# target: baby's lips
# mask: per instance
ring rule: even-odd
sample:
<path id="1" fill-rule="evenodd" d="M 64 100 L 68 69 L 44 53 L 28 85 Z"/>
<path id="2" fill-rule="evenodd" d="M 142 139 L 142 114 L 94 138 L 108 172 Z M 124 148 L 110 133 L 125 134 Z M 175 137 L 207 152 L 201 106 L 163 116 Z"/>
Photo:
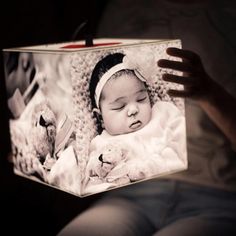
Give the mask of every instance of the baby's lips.
<path id="1" fill-rule="evenodd" d="M 131 129 L 135 129 L 139 128 L 142 124 L 142 122 L 140 121 L 136 121 L 134 122 L 129 126 Z"/>

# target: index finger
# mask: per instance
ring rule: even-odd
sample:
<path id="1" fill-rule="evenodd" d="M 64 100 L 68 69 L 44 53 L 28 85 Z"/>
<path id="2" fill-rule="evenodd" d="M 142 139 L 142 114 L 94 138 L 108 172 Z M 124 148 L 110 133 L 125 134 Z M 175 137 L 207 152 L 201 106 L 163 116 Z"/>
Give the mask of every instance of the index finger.
<path id="1" fill-rule="evenodd" d="M 200 58 L 199 55 L 189 50 L 186 50 L 178 48 L 172 47 L 168 47 L 166 51 L 168 55 L 181 58 L 184 59 L 186 59 L 192 61 L 196 61 L 200 62 Z"/>

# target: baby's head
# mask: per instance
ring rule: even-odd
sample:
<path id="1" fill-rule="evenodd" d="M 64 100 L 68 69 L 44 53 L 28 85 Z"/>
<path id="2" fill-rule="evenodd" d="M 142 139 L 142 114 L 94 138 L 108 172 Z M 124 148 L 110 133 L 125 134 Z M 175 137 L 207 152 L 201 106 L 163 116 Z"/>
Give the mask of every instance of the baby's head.
<path id="1" fill-rule="evenodd" d="M 11 97 L 14 93 L 17 88 L 20 90 L 21 94 L 25 94 L 24 93 L 30 84 L 33 80 L 35 76 L 36 71 L 34 59 L 32 53 L 24 52 L 18 53 L 20 52 L 7 52 L 3 55 L 5 55 L 6 65 L 6 73 L 7 77 L 6 84 L 7 89 L 8 97 Z"/>
<path id="2" fill-rule="evenodd" d="M 124 54 L 120 53 L 115 53 L 107 56 L 97 63 L 92 73 L 90 85 L 90 93 L 92 102 L 93 110 L 100 118 L 103 128 L 111 135 L 115 135 L 124 134 L 136 131 L 144 127 L 151 119 L 151 105 L 150 100 L 146 86 L 145 79 L 137 71 L 128 68 L 127 63 L 123 63 Z"/>

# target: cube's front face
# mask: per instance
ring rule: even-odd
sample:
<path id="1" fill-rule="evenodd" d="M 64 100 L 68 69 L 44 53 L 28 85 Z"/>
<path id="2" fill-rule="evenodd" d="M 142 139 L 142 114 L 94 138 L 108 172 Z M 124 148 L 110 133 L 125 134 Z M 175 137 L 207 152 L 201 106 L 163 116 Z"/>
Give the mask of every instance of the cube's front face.
<path id="1" fill-rule="evenodd" d="M 74 54 L 71 59 L 71 68 L 72 82 L 76 107 L 75 112 L 77 128 L 77 154 L 81 171 L 81 195 L 88 195 L 139 182 L 185 169 L 187 164 L 185 118 L 184 100 L 170 97 L 167 93 L 168 89 L 183 89 L 179 85 L 167 83 L 162 80 L 162 74 L 167 71 L 157 67 L 157 61 L 162 58 L 169 58 L 165 52 L 167 47 L 181 47 L 180 42 L 171 42 L 148 44 L 143 44 L 110 49 L 96 50 Z"/>
<path id="2" fill-rule="evenodd" d="M 162 74 L 167 71 L 157 67 L 157 61 L 162 58 L 167 58 L 165 51 L 168 46 L 181 47 L 179 40 L 160 42 L 107 48 L 97 48 L 66 53 L 26 52 L 5 52 L 5 72 L 10 120 L 10 127 L 12 143 L 12 151 L 15 173 L 33 179 L 79 196 L 84 196 L 108 190 L 176 172 L 187 168 L 186 138 L 184 100 L 170 97 L 167 93 L 167 89 L 181 89 L 181 86 L 167 83 L 162 80 Z"/>

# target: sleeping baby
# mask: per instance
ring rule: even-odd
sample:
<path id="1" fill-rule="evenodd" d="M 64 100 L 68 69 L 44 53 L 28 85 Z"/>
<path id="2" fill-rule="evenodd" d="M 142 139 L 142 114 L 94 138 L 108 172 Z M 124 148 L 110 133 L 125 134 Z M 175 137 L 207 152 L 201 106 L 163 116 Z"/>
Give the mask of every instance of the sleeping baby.
<path id="1" fill-rule="evenodd" d="M 182 135 L 185 130 L 185 122 L 184 115 L 173 103 L 161 101 L 157 102 L 152 106 L 147 89 L 146 82 L 146 78 L 137 70 L 129 65 L 124 59 L 125 55 L 121 53 L 115 53 L 107 56 L 97 63 L 93 71 L 90 84 L 90 91 L 92 102 L 94 112 L 101 123 L 102 132 L 94 138 L 91 142 L 89 153 L 89 157 L 86 170 L 86 176 L 84 181 L 85 191 L 89 192 L 95 186 L 100 190 L 109 188 L 148 178 L 157 175 L 168 172 L 179 167 L 183 167 L 185 160 L 185 137 Z"/>

